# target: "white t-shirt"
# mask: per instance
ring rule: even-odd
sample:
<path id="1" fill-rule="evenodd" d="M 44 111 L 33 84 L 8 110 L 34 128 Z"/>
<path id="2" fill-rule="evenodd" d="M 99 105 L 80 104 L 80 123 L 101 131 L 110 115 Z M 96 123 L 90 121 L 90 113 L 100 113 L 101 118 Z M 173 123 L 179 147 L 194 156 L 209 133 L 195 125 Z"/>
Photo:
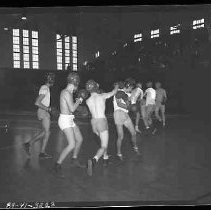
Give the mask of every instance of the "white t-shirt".
<path id="1" fill-rule="evenodd" d="M 132 92 L 130 97 L 131 99 L 131 104 L 136 104 L 138 98 L 140 95 L 141 100 L 143 97 L 143 90 L 140 88 L 139 87 L 135 88 Z"/>
<path id="2" fill-rule="evenodd" d="M 155 103 L 156 96 L 156 92 L 153 88 L 149 88 L 145 91 L 146 93 L 146 106 L 149 105 L 154 105 Z"/>
<path id="3" fill-rule="evenodd" d="M 41 95 L 41 94 L 45 95 L 45 96 L 41 102 L 41 103 L 47 107 L 51 106 L 50 105 L 50 90 L 48 86 L 46 85 L 42 85 L 39 91 L 39 95 Z"/>

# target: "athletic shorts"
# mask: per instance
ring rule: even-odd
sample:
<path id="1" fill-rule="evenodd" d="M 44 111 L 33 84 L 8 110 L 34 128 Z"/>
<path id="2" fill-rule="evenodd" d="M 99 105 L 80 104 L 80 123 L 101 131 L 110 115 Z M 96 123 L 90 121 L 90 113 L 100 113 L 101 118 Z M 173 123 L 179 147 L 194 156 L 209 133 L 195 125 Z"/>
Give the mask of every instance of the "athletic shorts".
<path id="1" fill-rule="evenodd" d="M 156 105 L 155 110 L 158 111 L 160 110 L 165 111 L 165 105 L 164 105 L 160 102 L 156 102 Z"/>
<path id="2" fill-rule="evenodd" d="M 147 115 L 152 114 L 153 111 L 155 111 L 155 105 L 154 104 L 150 104 L 146 106 L 146 111 Z"/>
<path id="3" fill-rule="evenodd" d="M 92 120 L 91 118 L 91 123 L 93 131 L 97 131 L 97 133 L 101 133 L 107 130 L 108 130 L 108 123 L 106 118 L 93 118 Z"/>
<path id="4" fill-rule="evenodd" d="M 74 122 L 74 117 L 75 119 L 74 115 L 60 114 L 58 121 L 58 124 L 61 130 L 63 130 L 67 128 L 72 128 L 76 126 Z"/>
<path id="5" fill-rule="evenodd" d="M 50 115 L 49 112 L 48 112 L 43 109 L 40 109 L 40 107 L 37 111 L 37 116 L 39 120 L 42 120 L 47 118 L 50 119 Z"/>
<path id="6" fill-rule="evenodd" d="M 123 125 L 129 123 L 130 123 L 131 120 L 127 112 L 125 112 L 121 110 L 117 110 L 115 111 L 114 112 L 114 121 L 116 125 Z"/>

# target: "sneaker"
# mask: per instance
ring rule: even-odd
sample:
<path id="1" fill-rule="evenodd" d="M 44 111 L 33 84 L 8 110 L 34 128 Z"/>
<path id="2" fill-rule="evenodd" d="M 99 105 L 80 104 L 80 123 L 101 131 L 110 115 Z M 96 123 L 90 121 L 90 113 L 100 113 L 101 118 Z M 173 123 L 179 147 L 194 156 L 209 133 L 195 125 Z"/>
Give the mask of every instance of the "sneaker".
<path id="1" fill-rule="evenodd" d="M 134 152 L 135 151 L 137 155 L 141 155 L 141 154 L 137 146 L 135 146 L 134 148 Z"/>
<path id="2" fill-rule="evenodd" d="M 73 158 L 72 160 L 71 167 L 85 168 L 87 166 L 80 164 L 81 163 L 77 160 L 79 159 Z"/>
<path id="3" fill-rule="evenodd" d="M 55 163 L 55 165 L 53 169 L 56 174 L 56 176 L 61 177 L 59 178 L 64 178 L 64 175 L 62 171 L 61 164 Z"/>
<path id="4" fill-rule="evenodd" d="M 92 176 L 93 172 L 93 169 L 97 162 L 96 163 L 96 159 L 92 158 L 94 159 L 89 159 L 88 161 L 87 172 L 89 176 Z"/>
<path id="5" fill-rule="evenodd" d="M 123 161 L 123 155 L 121 154 L 117 154 L 118 159 L 121 161 Z"/>
<path id="6" fill-rule="evenodd" d="M 30 157 L 30 143 L 28 142 L 23 144 L 24 149 L 28 156 L 29 155 Z"/>
<path id="7" fill-rule="evenodd" d="M 152 132 L 152 133 L 154 136 L 157 132 L 158 131 L 157 128 L 154 128 Z"/>
<path id="8" fill-rule="evenodd" d="M 47 159 L 52 158 L 52 156 L 46 153 L 40 153 L 39 156 L 40 159 Z"/>
<path id="9" fill-rule="evenodd" d="M 141 134 L 141 132 L 138 127 L 137 125 L 135 128 L 135 130 L 136 132 Z"/>

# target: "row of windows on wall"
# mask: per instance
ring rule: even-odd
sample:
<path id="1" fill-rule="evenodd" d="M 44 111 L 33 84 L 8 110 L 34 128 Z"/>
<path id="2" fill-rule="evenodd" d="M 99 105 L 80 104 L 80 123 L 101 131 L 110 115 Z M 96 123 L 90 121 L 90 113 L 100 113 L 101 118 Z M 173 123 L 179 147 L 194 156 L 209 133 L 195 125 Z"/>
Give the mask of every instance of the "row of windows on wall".
<path id="1" fill-rule="evenodd" d="M 194 29 L 203 28 L 204 26 L 204 19 L 200 19 L 198 20 L 194 20 L 192 24 L 192 28 Z M 177 34 L 181 33 L 180 32 L 180 28 L 181 24 L 177 24 L 177 25 L 170 27 L 170 35 Z M 151 30 L 151 38 L 156 38 L 160 36 L 160 30 L 158 29 L 154 29 L 156 30 Z M 138 42 L 142 41 L 142 33 L 138 33 L 140 34 L 135 34 L 134 37 L 134 42 Z"/>
<path id="2" fill-rule="evenodd" d="M 30 68 L 35 69 L 39 69 L 39 51 L 38 40 L 39 36 L 38 35 L 38 31 L 23 30 L 17 29 L 13 29 L 13 67 L 16 68 L 21 68 L 28 69 Z M 57 66 L 57 70 L 66 70 L 69 66 L 72 70 L 77 71 L 78 66 L 77 49 L 77 37 L 75 36 L 68 36 L 56 34 L 56 46 Z"/>

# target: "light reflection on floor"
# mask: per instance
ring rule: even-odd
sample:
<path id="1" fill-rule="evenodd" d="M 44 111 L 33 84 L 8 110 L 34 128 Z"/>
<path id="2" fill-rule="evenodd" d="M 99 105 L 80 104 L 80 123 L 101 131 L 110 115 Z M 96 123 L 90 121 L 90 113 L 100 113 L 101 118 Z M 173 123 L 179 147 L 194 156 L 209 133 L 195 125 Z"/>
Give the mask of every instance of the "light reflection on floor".
<path id="1" fill-rule="evenodd" d="M 206 202 L 211 201 L 211 184 L 210 180 L 211 172 L 211 143 L 209 139 L 211 132 L 211 127 L 209 122 L 200 122 L 185 118 L 186 119 L 171 119 L 167 128 L 156 136 L 138 135 L 138 140 L 142 153 L 142 157 L 138 160 L 132 152 L 128 134 L 126 131 L 123 147 L 123 152 L 127 158 L 121 165 L 116 165 L 115 153 L 116 133 L 113 124 L 109 124 L 110 132 L 109 152 L 112 156 L 113 163 L 106 169 L 100 163 L 93 177 L 88 177 L 85 170 L 70 167 L 69 163 L 70 159 L 70 154 L 65 161 L 63 166 L 66 177 L 64 180 L 58 180 L 51 172 L 52 167 L 60 152 L 67 143 L 62 133 L 56 127 L 52 128 L 51 134 L 47 148 L 47 152 L 54 155 L 53 160 L 47 160 L 41 161 L 38 157 L 41 146 L 41 142 L 36 142 L 31 149 L 31 159 L 27 161 L 27 157 L 21 145 L 39 131 L 39 125 L 34 126 L 24 123 L 17 123 L 6 133 L 1 129 L 0 152 L 0 201 L 10 200 L 19 201 L 23 200 L 78 201 L 160 201 L 184 200 L 188 201 L 200 198 L 200 202 Z M 90 124 L 85 123 L 80 126 L 84 139 L 80 155 L 80 161 L 84 163 L 95 153 L 99 143 L 98 139 L 91 131 Z"/>

